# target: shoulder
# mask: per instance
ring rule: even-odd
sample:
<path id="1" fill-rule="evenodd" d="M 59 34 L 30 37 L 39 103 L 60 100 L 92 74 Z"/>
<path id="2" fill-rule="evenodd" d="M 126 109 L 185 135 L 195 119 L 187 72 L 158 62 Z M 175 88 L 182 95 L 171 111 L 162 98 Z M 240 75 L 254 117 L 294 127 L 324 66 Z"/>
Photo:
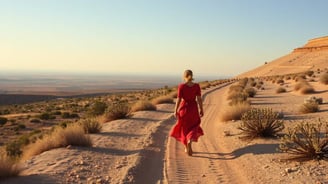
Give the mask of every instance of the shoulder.
<path id="1" fill-rule="evenodd" d="M 184 83 L 180 83 L 178 86 L 178 88 L 182 88 L 186 85 Z"/>

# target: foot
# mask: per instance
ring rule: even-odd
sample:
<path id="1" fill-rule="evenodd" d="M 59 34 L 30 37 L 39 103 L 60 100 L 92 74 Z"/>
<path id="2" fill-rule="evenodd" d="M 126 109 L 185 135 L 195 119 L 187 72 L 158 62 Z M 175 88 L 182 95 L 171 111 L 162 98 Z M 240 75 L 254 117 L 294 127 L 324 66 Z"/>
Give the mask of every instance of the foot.
<path id="1" fill-rule="evenodd" d="M 191 143 L 192 145 L 192 141 L 189 141 L 187 144 L 186 150 L 188 155 L 191 156 L 192 156 L 193 153 Z"/>

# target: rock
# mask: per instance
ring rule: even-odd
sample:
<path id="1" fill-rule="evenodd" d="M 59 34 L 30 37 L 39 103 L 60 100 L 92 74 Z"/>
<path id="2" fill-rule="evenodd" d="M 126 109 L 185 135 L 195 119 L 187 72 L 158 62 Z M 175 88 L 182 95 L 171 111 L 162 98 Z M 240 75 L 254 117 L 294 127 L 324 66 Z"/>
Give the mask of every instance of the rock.
<path id="1" fill-rule="evenodd" d="M 206 177 L 205 173 L 204 175 L 203 173 L 202 177 Z"/>
<path id="2" fill-rule="evenodd" d="M 286 168 L 285 171 L 287 173 L 291 173 L 299 170 L 299 167 L 294 167 L 292 168 Z"/>
<path id="3" fill-rule="evenodd" d="M 269 165 L 266 165 L 262 168 L 266 169 L 270 167 Z"/>
<path id="4" fill-rule="evenodd" d="M 84 161 L 82 159 L 79 163 L 80 165 L 84 165 Z"/>
<path id="5" fill-rule="evenodd" d="M 71 145 L 69 145 L 65 148 L 68 149 L 72 148 L 71 147 Z"/>

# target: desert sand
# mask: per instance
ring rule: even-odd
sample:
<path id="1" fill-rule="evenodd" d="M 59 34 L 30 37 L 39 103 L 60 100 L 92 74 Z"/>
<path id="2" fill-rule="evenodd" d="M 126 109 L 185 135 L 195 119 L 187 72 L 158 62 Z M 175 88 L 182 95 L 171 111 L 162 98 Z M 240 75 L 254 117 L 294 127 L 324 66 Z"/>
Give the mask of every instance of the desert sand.
<path id="1" fill-rule="evenodd" d="M 129 183 L 151 184 L 156 183 L 184 183 L 201 183 L 212 184 L 221 183 L 238 184 L 242 183 L 249 184 L 256 184 L 289 183 L 293 184 L 308 183 L 328 183 L 328 161 L 305 161 L 289 160 L 290 155 L 278 151 L 280 138 L 257 139 L 250 141 L 244 141 L 240 139 L 241 132 L 238 128 L 240 121 L 221 122 L 220 117 L 228 105 L 227 97 L 229 86 L 234 83 L 228 82 L 202 91 L 205 113 L 201 125 L 205 133 L 198 142 L 193 144 L 194 156 L 189 156 L 184 152 L 183 145 L 167 135 L 176 121 L 173 115 L 174 104 L 165 104 L 157 105 L 158 111 L 145 111 L 137 112 L 130 118 L 105 123 L 101 133 L 92 135 L 94 145 L 90 148 L 69 147 L 47 151 L 23 163 L 24 170 L 19 177 L 8 179 L 0 183 L 112 183 L 116 184 Z M 314 88 L 316 92 L 312 94 L 304 95 L 293 91 L 295 80 L 286 80 L 283 86 L 287 89 L 286 93 L 276 94 L 276 90 L 280 85 L 264 80 L 264 89 L 257 91 L 257 95 L 250 99 L 252 107 L 258 108 L 267 107 L 284 114 L 284 122 L 285 128 L 282 134 L 302 121 L 314 122 L 319 117 L 328 121 L 328 93 L 327 86 L 318 82 L 319 74 L 315 72 L 315 76 L 310 83 Z M 325 48 L 313 51 L 327 41 L 326 37 L 321 40 L 312 40 L 302 49 L 295 50 L 290 54 L 256 69 L 241 75 L 239 77 L 252 76 L 283 75 L 287 73 L 294 73 L 327 68 L 327 52 Z M 324 103 L 320 107 L 320 112 L 305 114 L 300 114 L 297 109 L 309 95 L 323 98 Z M 307 60 L 315 55 L 317 56 L 311 60 Z"/>
<path id="2" fill-rule="evenodd" d="M 328 183 L 327 173 L 328 165 L 326 161 L 311 161 L 305 162 L 285 161 L 288 155 L 277 151 L 279 139 L 258 139 L 248 142 L 239 139 L 238 121 L 230 122 L 221 122 L 219 116 L 228 104 L 226 99 L 228 87 L 232 84 L 228 83 L 203 90 L 203 94 L 205 114 L 201 125 L 204 130 L 205 134 L 198 142 L 193 144 L 194 153 L 192 157 L 188 156 L 183 150 L 183 146 L 167 135 L 176 120 L 173 116 L 173 104 L 166 104 L 158 105 L 158 111 L 145 111 L 135 113 L 131 118 L 105 123 L 102 132 L 92 136 L 94 144 L 92 148 L 67 147 L 48 151 L 29 160 L 24 163 L 25 169 L 19 177 L 6 180 L 1 183 L 131 183 L 296 183 Z M 295 110 L 303 101 L 306 96 L 290 92 L 282 94 L 273 93 L 278 86 L 267 81 L 264 85 L 265 90 L 259 91 L 257 96 L 251 99 L 253 107 L 269 107 L 284 112 L 287 126 L 291 126 L 304 119 L 319 117 L 328 117 L 328 103 L 323 104 L 319 113 L 303 115 L 299 115 Z M 325 86 L 313 81 L 313 86 L 319 91 L 318 96 L 328 99 L 328 93 Z M 288 91 L 292 90 L 292 80 L 288 86 Z M 226 136 L 226 131 L 230 132 L 230 136 Z"/>

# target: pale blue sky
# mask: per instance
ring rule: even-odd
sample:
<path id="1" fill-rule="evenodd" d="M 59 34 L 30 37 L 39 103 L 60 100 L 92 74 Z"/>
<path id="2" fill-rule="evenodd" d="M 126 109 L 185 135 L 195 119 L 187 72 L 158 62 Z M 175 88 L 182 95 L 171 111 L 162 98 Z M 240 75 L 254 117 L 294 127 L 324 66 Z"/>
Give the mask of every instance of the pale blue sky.
<path id="1" fill-rule="evenodd" d="M 322 0 L 176 0 L 81 0 L 0 0 L 0 71 L 51 71 L 120 74 L 159 74 L 180 75 L 184 69 L 191 68 L 197 75 L 236 75 L 289 53 L 296 47 L 304 45 L 309 39 L 328 35 L 327 12 L 328 1 Z"/>

